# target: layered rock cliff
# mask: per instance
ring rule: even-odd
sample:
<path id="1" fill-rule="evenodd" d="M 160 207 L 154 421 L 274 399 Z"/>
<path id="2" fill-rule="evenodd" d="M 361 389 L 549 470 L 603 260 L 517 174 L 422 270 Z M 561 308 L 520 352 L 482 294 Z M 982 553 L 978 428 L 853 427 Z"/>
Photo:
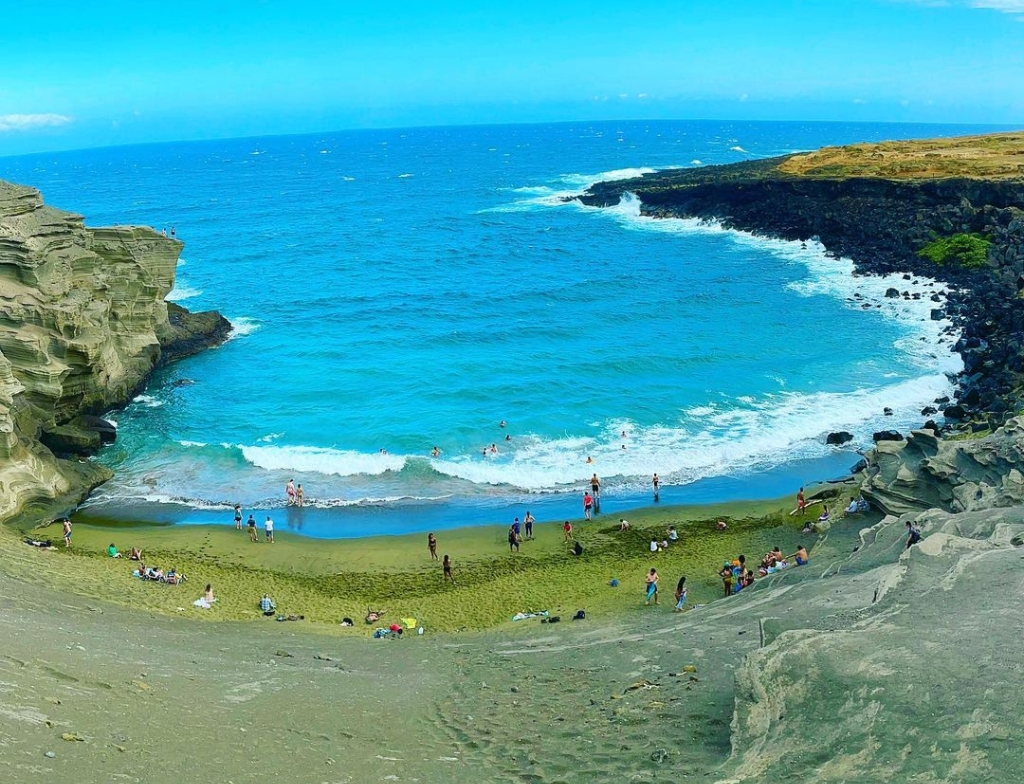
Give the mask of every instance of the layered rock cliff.
<path id="1" fill-rule="evenodd" d="M 830 252 L 852 259 L 861 273 L 923 275 L 951 283 L 943 306 L 964 338 L 957 346 L 966 364 L 954 413 L 958 420 L 962 412 L 988 427 L 1000 426 L 1013 412 L 1024 391 L 1024 300 L 1018 295 L 1024 288 L 1024 134 L 954 140 L 863 145 L 738 164 L 661 172 L 632 180 L 597 183 L 579 198 L 592 207 L 616 205 L 626 192 L 637 194 L 643 214 L 655 217 L 689 217 L 718 222 L 729 228 L 791 240 L 819 239 Z M 979 270 L 938 264 L 918 254 L 933 239 L 971 233 L 989 239 L 987 262 Z M 992 164 L 991 150 L 999 151 L 998 166 Z"/>
<path id="2" fill-rule="evenodd" d="M 37 190 L 0 181 L 0 521 L 20 512 L 26 504 L 64 497 L 80 497 L 109 476 L 103 467 L 71 458 L 93 452 L 110 431 L 86 416 L 124 405 L 145 383 L 156 364 L 219 342 L 229 334 L 230 324 L 217 314 L 191 314 L 163 300 L 174 285 L 175 268 L 182 244 L 143 227 L 85 228 L 82 217 L 46 206 Z"/>

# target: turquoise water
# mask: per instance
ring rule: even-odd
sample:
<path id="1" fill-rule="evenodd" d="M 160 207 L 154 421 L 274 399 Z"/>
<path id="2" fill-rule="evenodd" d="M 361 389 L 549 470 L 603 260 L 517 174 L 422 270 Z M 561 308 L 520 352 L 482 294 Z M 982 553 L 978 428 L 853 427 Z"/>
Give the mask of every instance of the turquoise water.
<path id="1" fill-rule="evenodd" d="M 822 444 L 829 430 L 850 429 L 864 445 L 873 430 L 921 423 L 920 408 L 951 389 L 948 376 L 961 366 L 930 315 L 931 282 L 853 277 L 849 261 L 828 258 L 818 245 L 767 241 L 688 221 L 643 220 L 633 198 L 607 211 L 562 201 L 591 183 L 657 169 L 729 162 L 852 141 L 965 133 L 967 127 L 769 123 L 641 122 L 394 130 L 141 146 L 0 159 L 0 176 L 40 188 L 50 204 L 85 214 L 88 225 L 145 224 L 174 230 L 185 245 L 173 299 L 192 309 L 219 309 L 237 328 L 228 344 L 156 374 L 146 393 L 114 417 L 120 438 L 98 458 L 118 473 L 90 502 L 104 512 L 186 522 L 230 521 L 230 504 L 265 510 L 282 505 L 286 480 L 301 481 L 312 508 L 290 515 L 290 525 L 316 536 L 348 536 L 503 520 L 531 505 L 539 519 L 578 514 L 578 494 L 593 471 L 603 479 L 605 513 L 649 502 L 651 474 L 662 476 L 664 502 L 778 495 L 842 471 L 857 455 Z M 924 294 L 918 303 L 883 298 L 890 285 Z"/>

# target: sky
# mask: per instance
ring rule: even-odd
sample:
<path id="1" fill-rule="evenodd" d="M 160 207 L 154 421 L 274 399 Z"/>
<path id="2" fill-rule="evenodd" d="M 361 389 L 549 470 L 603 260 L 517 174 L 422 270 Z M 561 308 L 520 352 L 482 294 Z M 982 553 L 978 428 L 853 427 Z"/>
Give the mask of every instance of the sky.
<path id="1" fill-rule="evenodd" d="M 420 1 L 186 0 L 160 4 L 139 0 L 21 2 L 0 0 L 4 8 L 0 39 L 0 155 L 159 141 L 239 137 L 363 128 L 626 119 L 814 120 L 1024 124 L 1024 0 L 617 0 Z"/>

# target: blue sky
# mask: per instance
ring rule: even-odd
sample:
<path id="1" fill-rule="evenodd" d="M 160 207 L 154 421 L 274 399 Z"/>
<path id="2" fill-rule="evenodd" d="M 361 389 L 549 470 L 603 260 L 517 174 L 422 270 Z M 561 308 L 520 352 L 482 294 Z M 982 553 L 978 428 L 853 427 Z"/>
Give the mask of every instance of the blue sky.
<path id="1" fill-rule="evenodd" d="M 102 145 L 375 127 L 608 119 L 793 119 L 1024 124 L 1024 0 L 677 0 L 673 2 L 577 0 L 398 3 L 292 0 L 183 0 L 163 4 L 106 0 L 51 3 L 5 2 L 0 45 L 0 154 Z"/>

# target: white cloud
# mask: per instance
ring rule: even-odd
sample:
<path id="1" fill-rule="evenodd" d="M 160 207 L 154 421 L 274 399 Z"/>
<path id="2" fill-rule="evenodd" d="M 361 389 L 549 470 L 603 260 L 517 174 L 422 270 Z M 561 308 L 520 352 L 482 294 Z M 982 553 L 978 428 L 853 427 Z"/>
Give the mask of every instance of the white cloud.
<path id="1" fill-rule="evenodd" d="M 970 0 L 969 4 L 971 7 L 978 8 L 990 9 L 1010 14 L 1024 14 L 1024 0 Z"/>
<path id="2" fill-rule="evenodd" d="M 0 132 L 21 131 L 44 127 L 54 127 L 66 124 L 72 120 L 69 116 L 50 114 L 14 114 L 0 115 Z"/>

